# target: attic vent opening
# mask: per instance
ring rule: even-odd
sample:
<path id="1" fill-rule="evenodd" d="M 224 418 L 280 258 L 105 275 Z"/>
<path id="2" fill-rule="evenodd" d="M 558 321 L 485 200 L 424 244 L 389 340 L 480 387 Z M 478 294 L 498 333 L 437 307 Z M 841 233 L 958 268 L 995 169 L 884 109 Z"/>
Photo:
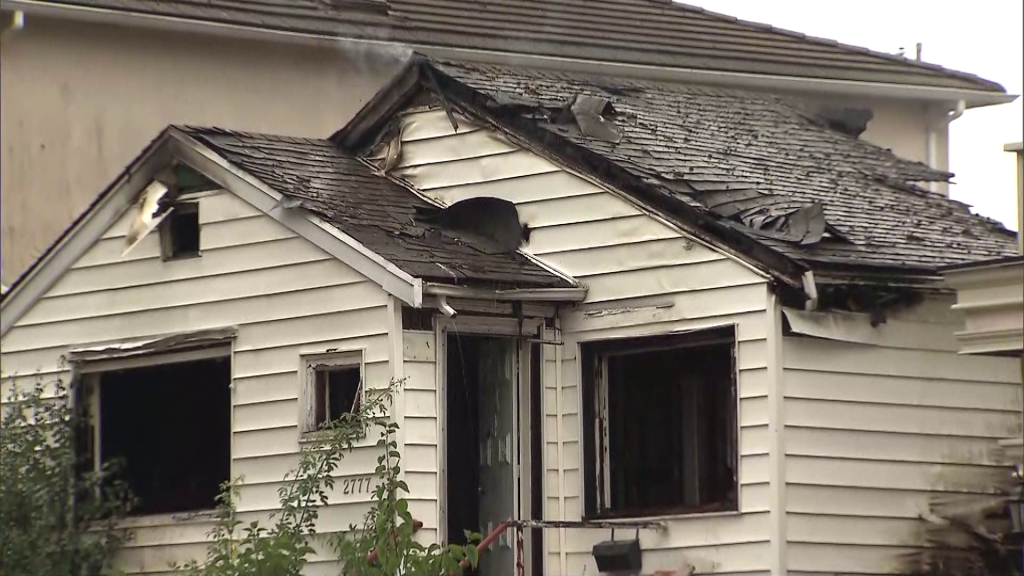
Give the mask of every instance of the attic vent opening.
<path id="1" fill-rule="evenodd" d="M 200 236 L 199 207 L 198 202 L 182 202 L 175 204 L 169 215 L 161 225 L 161 243 L 162 255 L 164 260 L 196 257 L 200 255 Z"/>

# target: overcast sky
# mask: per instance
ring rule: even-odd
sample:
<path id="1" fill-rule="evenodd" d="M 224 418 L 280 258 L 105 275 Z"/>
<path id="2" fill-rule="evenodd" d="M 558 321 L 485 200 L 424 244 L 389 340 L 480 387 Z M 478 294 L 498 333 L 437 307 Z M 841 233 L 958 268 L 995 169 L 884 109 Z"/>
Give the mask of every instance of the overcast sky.
<path id="1" fill-rule="evenodd" d="M 969 72 L 1002 84 L 1010 94 L 1020 95 L 1024 89 L 1024 32 L 1024 2 L 1020 0 L 978 0 L 966 3 L 944 3 L 925 0 L 861 0 L 855 3 L 842 3 L 818 0 L 687 0 L 689 4 L 698 5 L 708 10 L 811 35 L 891 53 L 904 46 L 908 54 L 913 54 L 916 42 L 923 42 L 923 60 L 957 70 Z M 1012 103 L 969 110 L 950 126 L 951 147 L 950 154 L 951 171 L 956 173 L 950 196 L 973 206 L 976 212 L 999 220 L 1016 230 L 1016 170 L 1013 155 L 1002 150 L 1004 144 L 1021 141 L 1024 123 L 1024 103 L 1019 99 Z"/>

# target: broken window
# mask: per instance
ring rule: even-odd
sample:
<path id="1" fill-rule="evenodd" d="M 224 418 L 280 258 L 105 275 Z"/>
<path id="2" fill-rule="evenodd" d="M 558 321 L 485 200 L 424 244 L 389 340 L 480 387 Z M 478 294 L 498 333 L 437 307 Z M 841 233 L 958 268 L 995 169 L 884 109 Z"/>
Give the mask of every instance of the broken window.
<path id="1" fill-rule="evenodd" d="M 348 353 L 339 355 L 307 358 L 306 411 L 306 419 L 305 432 L 313 432 L 324 428 L 347 414 L 355 413 L 360 405 L 362 393 L 362 368 L 361 355 L 357 353 Z"/>
<path id="2" fill-rule="evenodd" d="M 587 516 L 628 516 L 737 510 L 736 463 L 736 383 L 734 363 L 735 336 L 733 327 L 674 335 L 582 344 L 587 432 L 584 442 L 588 461 Z"/>
<path id="3" fill-rule="evenodd" d="M 90 452 L 82 458 L 97 467 L 107 463 L 116 463 L 137 502 L 134 514 L 173 513 L 214 509 L 221 485 L 230 477 L 231 405 L 230 385 L 231 379 L 230 358 L 222 355 L 214 357 L 204 352 L 201 359 L 186 362 L 179 357 L 174 362 L 93 372 L 85 375 L 84 403 L 92 439 L 81 443 L 80 450 Z"/>
<path id="4" fill-rule="evenodd" d="M 200 256 L 200 237 L 199 206 L 198 202 L 177 202 L 173 207 L 168 216 L 161 225 L 161 242 L 162 254 L 164 260 Z"/>

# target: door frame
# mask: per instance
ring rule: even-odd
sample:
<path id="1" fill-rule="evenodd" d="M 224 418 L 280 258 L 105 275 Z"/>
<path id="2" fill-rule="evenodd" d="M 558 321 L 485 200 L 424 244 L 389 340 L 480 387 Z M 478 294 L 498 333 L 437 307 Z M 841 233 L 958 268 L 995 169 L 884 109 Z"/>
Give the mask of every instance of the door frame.
<path id="1" fill-rule="evenodd" d="M 544 319 L 459 315 L 455 318 L 440 317 L 435 320 L 436 358 L 436 393 L 438 421 L 438 445 L 437 460 L 438 480 L 437 511 L 439 544 L 448 544 L 447 507 L 448 488 L 446 463 L 447 439 L 447 377 L 448 339 L 449 333 L 461 336 L 507 338 L 516 341 L 517 360 L 514 405 L 516 424 L 513 433 L 513 442 L 517 448 L 513 472 L 519 490 L 514 494 L 513 507 L 518 519 L 531 518 L 533 489 L 532 477 L 533 457 L 530 442 L 520 442 L 522 436 L 530 437 L 531 395 L 534 388 L 531 384 L 531 340 L 543 336 Z M 543 543 L 533 543 L 532 530 L 524 530 L 524 546 L 521 560 L 528 576 L 532 575 L 532 547 Z M 516 544 L 513 539 L 512 546 L 516 554 Z M 539 427 L 543 431 L 543 420 Z"/>

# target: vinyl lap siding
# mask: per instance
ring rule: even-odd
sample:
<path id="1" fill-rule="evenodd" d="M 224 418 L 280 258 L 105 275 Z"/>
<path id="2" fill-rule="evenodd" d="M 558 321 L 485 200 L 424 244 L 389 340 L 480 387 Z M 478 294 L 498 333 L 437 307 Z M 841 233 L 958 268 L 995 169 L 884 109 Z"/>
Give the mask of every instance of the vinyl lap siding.
<path id="1" fill-rule="evenodd" d="M 764 573 L 769 567 L 768 478 L 768 417 L 767 286 L 763 278 L 744 266 L 688 238 L 619 197 L 459 117 L 457 135 L 442 110 L 409 113 L 404 116 L 402 157 L 394 173 L 446 205 L 469 196 L 496 196 L 516 203 L 521 219 L 533 229 L 526 250 L 590 287 L 586 303 L 562 311 L 561 366 L 556 363 L 556 347 L 545 346 L 543 375 L 545 519 L 579 520 L 582 512 L 582 466 L 578 342 L 611 337 L 663 334 L 678 330 L 736 323 L 738 337 L 741 513 L 669 519 L 667 533 L 641 532 L 645 573 L 660 569 L 679 570 L 687 561 L 701 573 Z M 563 537 L 567 574 L 597 573 L 591 554 L 592 544 L 610 537 L 607 530 L 567 530 Z M 562 541 L 557 530 L 545 530 L 546 574 L 562 574 Z M 561 398 L 556 383 L 561 370 Z"/>
<path id="2" fill-rule="evenodd" d="M 160 260 L 158 234 L 152 234 L 122 259 L 121 255 L 129 214 L 112 227 L 2 339 L 2 369 L 5 392 L 14 374 L 27 383 L 37 376 L 69 379 L 60 357 L 73 345 L 237 325 L 233 359 L 232 475 L 244 477 L 238 508 L 247 516 L 264 516 L 276 508 L 284 474 L 296 466 L 299 456 L 299 397 L 302 354 L 355 349 L 363 351 L 368 386 L 384 386 L 390 379 L 387 295 L 378 286 L 229 193 L 220 193 L 200 198 L 202 257 L 168 262 Z M 165 515 L 133 519 L 134 538 L 121 553 L 121 566 L 129 573 L 167 572 L 169 561 L 202 556 L 210 524 L 198 518 L 182 522 Z M 341 530 L 361 520 L 366 496 L 335 494 L 330 506 L 320 512 L 319 532 Z M 342 464 L 336 476 L 373 474 L 377 450 L 359 447 Z M 431 529 L 436 529 L 435 504 L 413 501 L 413 513 Z M 328 571 L 326 556 L 317 555 L 309 569 L 310 574 Z"/>
<path id="3" fill-rule="evenodd" d="M 998 440 L 1021 434 L 1019 359 L 958 355 L 952 335 L 958 325 L 926 323 L 919 318 L 901 326 L 912 336 L 887 345 L 870 345 L 800 337 L 783 339 L 788 562 L 791 573 L 907 573 L 906 555 L 919 551 L 925 542 L 925 522 L 919 519 L 933 498 L 979 495 L 1008 476 L 1007 459 L 998 448 Z M 946 333 L 945 343 L 934 335 Z"/>

